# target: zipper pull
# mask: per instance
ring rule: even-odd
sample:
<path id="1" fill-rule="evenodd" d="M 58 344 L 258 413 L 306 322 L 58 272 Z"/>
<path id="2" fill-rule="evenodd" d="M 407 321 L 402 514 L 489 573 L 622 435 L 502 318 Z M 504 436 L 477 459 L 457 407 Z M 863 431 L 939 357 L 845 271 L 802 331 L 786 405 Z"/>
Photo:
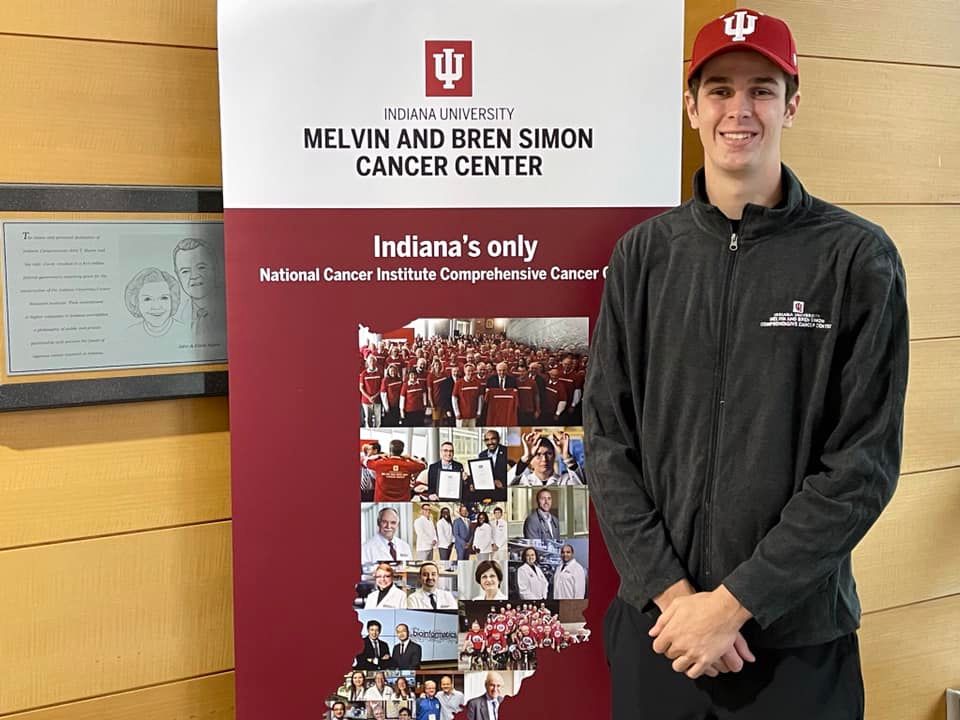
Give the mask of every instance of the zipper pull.
<path id="1" fill-rule="evenodd" d="M 738 250 L 738 237 L 737 233 L 731 233 L 730 240 L 729 249 L 732 253 Z"/>

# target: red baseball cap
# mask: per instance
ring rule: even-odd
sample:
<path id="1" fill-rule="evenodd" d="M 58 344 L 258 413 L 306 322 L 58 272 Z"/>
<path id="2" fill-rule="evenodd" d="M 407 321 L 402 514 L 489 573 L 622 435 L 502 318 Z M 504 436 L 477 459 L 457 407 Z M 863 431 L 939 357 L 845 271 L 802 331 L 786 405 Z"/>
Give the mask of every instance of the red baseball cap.
<path id="1" fill-rule="evenodd" d="M 745 8 L 741 8 L 730 12 L 704 25 L 699 31 L 695 39 L 687 79 L 694 75 L 706 61 L 722 53 L 740 50 L 750 50 L 760 53 L 789 74 L 798 77 L 796 44 L 788 25 L 781 19 Z"/>

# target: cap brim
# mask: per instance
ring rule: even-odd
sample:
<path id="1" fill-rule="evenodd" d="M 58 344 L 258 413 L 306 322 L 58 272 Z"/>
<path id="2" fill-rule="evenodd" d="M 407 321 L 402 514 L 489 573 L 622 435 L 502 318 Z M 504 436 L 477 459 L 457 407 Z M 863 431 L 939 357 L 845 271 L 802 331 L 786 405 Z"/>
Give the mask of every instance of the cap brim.
<path id="1" fill-rule="evenodd" d="M 713 51 L 700 59 L 695 66 L 692 62 L 686 77 L 688 81 L 694 74 L 702 68 L 704 64 L 715 57 L 729 52 L 744 51 L 750 51 L 755 52 L 763 56 L 775 64 L 788 74 L 798 78 L 798 73 L 796 68 L 791 66 L 774 53 L 757 46 L 746 44 L 739 44 L 735 45 L 727 45 Z"/>

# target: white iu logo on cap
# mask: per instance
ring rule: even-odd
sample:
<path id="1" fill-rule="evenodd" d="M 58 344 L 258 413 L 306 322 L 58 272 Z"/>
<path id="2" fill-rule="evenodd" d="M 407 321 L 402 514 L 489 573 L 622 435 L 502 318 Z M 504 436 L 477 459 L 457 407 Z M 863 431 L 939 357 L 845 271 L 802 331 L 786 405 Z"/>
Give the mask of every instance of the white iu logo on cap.
<path id="1" fill-rule="evenodd" d="M 434 62 L 434 73 L 436 78 L 443 83 L 443 88 L 448 90 L 455 88 L 455 83 L 462 78 L 462 70 L 464 54 L 455 52 L 454 48 L 444 48 L 442 52 L 433 54 Z"/>
<path id="2" fill-rule="evenodd" d="M 724 32 L 735 42 L 744 41 L 746 37 L 754 32 L 756 27 L 757 16 L 749 14 L 746 10 L 741 10 L 735 12 L 731 15 L 724 18 Z"/>

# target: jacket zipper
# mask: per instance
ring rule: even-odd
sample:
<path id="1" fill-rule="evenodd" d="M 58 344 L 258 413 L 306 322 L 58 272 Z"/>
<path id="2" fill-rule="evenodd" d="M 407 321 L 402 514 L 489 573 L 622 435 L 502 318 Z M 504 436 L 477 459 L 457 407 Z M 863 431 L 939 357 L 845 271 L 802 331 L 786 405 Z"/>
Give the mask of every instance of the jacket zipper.
<path id="1" fill-rule="evenodd" d="M 707 480 L 704 484 L 702 500 L 703 518 L 702 553 L 705 578 L 710 582 L 712 571 L 711 555 L 712 551 L 711 535 L 712 531 L 712 497 L 718 469 L 720 432 L 725 401 L 724 394 L 727 355 L 726 350 L 729 327 L 729 320 L 732 302 L 731 293 L 734 272 L 739 254 L 739 233 L 731 232 L 728 248 L 729 253 L 721 309 L 721 333 L 718 353 L 716 386 L 714 400 L 714 411 Z"/>

